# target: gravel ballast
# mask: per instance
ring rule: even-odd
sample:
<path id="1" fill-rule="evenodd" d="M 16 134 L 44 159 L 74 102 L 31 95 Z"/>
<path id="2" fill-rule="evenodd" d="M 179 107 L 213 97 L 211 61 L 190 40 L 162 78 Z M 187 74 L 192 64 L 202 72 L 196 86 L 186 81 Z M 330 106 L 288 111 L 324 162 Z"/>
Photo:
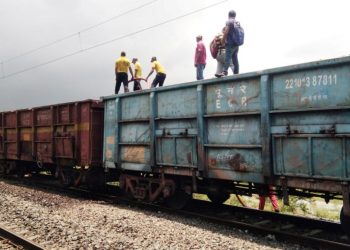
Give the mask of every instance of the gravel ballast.
<path id="1" fill-rule="evenodd" d="M 243 231 L 202 221 L 198 219 L 192 219 L 161 213 L 147 211 L 122 205 L 113 205 L 103 202 L 72 198 L 24 187 L 17 186 L 0 181 L 0 223 L 18 233 L 48 249 L 186 249 L 305 249 L 298 246 L 276 242 L 273 236 L 264 237 L 252 235 Z"/>
<path id="2" fill-rule="evenodd" d="M 16 250 L 20 249 L 14 246 L 9 242 L 6 240 L 4 240 L 0 238 L 0 249 L 3 250 Z"/>

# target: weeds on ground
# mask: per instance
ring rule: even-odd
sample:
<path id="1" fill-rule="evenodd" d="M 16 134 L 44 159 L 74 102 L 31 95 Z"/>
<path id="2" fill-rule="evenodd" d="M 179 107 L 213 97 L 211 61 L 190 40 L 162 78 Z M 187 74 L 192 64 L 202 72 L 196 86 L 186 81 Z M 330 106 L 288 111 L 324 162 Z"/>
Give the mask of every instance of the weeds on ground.
<path id="1" fill-rule="evenodd" d="M 326 220 L 339 221 L 339 216 L 342 205 L 342 201 L 336 200 L 331 200 L 327 205 L 323 199 L 317 198 L 305 198 L 294 196 L 289 196 L 289 205 L 284 205 L 282 200 L 280 198 L 278 202 L 280 209 L 281 213 L 291 214 L 295 215 L 299 215 L 324 219 Z M 252 195 L 251 197 L 245 196 L 239 196 L 242 201 L 248 207 L 257 209 L 259 205 L 259 199 L 258 195 Z M 229 199 L 224 203 L 228 205 L 238 206 L 242 206 L 242 205 L 237 198 L 236 195 L 231 195 Z M 192 198 L 209 201 L 209 198 L 204 194 L 194 194 Z M 266 211 L 273 211 L 273 208 L 268 197 L 266 197 L 265 208 Z"/>

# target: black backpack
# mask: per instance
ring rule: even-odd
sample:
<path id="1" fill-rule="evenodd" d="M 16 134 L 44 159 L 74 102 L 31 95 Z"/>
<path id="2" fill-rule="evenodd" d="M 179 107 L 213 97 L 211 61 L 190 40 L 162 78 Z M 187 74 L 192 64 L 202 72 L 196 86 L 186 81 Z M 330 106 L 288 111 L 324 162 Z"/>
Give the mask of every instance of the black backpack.
<path id="1" fill-rule="evenodd" d="M 244 30 L 241 26 L 239 22 L 234 20 L 233 24 L 234 29 L 233 34 L 233 42 L 235 46 L 239 46 L 243 45 L 244 41 Z"/>

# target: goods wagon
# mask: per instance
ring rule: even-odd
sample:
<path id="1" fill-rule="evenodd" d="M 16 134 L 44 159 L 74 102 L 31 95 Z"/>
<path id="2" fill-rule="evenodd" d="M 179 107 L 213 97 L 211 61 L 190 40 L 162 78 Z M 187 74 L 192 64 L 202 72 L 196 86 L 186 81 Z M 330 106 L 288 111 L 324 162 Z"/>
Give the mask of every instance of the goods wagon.
<path id="1" fill-rule="evenodd" d="M 12 171 L 17 171 L 20 175 L 24 175 L 34 169 L 47 169 L 56 174 L 62 181 L 65 185 L 70 185 L 74 180 L 76 185 L 79 183 L 87 169 L 101 169 L 102 161 L 103 117 L 103 105 L 100 101 L 88 100 L 83 101 L 66 103 L 0 113 L 0 172 L 10 173 Z"/>
<path id="2" fill-rule="evenodd" d="M 139 199 L 164 200 L 177 207 L 181 207 L 193 192 L 205 193 L 213 202 L 223 202 L 232 194 L 242 194 L 249 195 L 263 192 L 269 185 L 273 185 L 287 204 L 289 194 L 309 197 L 316 196 L 323 197 L 327 202 L 331 199 L 340 197 L 343 201 L 343 209 L 341 215 L 342 224 L 349 230 L 350 208 L 349 204 L 350 156 L 350 56 L 335 59 L 295 65 L 216 79 L 212 79 L 164 87 L 138 92 L 103 97 L 105 109 L 103 159 L 105 168 L 119 172 L 120 187 L 128 194 Z"/>

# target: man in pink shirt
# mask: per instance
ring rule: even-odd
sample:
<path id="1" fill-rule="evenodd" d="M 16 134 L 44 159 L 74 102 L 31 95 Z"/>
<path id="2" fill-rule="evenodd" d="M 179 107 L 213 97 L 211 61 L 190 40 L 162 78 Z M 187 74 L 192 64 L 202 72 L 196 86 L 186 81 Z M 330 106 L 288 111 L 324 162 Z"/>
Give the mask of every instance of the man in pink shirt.
<path id="1" fill-rule="evenodd" d="M 204 79 L 203 72 L 206 65 L 206 49 L 204 44 L 202 41 L 202 37 L 203 36 L 199 35 L 196 37 L 197 45 L 195 52 L 195 56 L 194 65 L 196 68 L 197 80 L 201 80 Z"/>

